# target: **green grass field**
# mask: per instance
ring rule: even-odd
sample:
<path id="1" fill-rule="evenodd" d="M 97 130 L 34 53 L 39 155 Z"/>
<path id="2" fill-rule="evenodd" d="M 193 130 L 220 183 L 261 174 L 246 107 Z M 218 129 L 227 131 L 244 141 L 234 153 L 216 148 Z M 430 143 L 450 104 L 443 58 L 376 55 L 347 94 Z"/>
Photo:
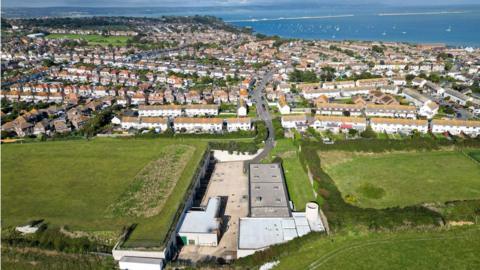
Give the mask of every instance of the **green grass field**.
<path id="1" fill-rule="evenodd" d="M 45 37 L 48 39 L 83 39 L 88 42 L 89 45 L 105 45 L 122 46 L 126 45 L 127 41 L 131 37 L 127 36 L 110 36 L 94 35 L 66 34 L 51 34 Z"/>
<path id="2" fill-rule="evenodd" d="M 276 145 L 270 154 L 270 161 L 273 157 L 277 156 L 282 158 L 284 171 L 289 195 L 295 206 L 295 211 L 303 211 L 307 202 L 315 201 L 315 198 L 312 187 L 307 174 L 303 169 L 298 157 L 298 147 L 294 145 L 292 139 L 281 139 L 276 141 Z"/>
<path id="3" fill-rule="evenodd" d="M 336 183 L 344 198 L 349 197 L 349 202 L 364 208 L 384 208 L 398 206 L 402 207 L 427 202 L 442 202 L 458 200 L 480 199 L 480 164 L 461 151 L 441 151 L 375 154 L 334 151 L 319 153 L 322 161 L 322 166 Z"/>
<path id="4" fill-rule="evenodd" d="M 291 246 L 284 249 L 284 255 L 277 256 L 274 260 L 279 259 L 280 263 L 275 269 L 403 269 L 478 269 L 480 265 L 480 258 L 477 253 L 480 248 L 480 229 L 477 225 L 471 227 L 425 232 L 414 231 L 389 233 L 377 233 L 327 236 L 311 235 L 294 243 L 287 243 Z"/>
<path id="5" fill-rule="evenodd" d="M 69 229 L 95 233 L 104 232 L 114 232 L 118 234 L 124 225 L 139 223 L 132 237 L 140 239 L 163 240 L 165 235 L 189 185 L 196 166 L 202 157 L 206 143 L 187 139 L 96 139 L 89 141 L 67 141 L 6 145 L 2 145 L 2 226 L 16 226 L 35 219 L 44 219 L 48 223 L 55 226 L 68 225 Z M 164 202 L 165 207 L 159 210 L 157 215 L 146 217 L 137 217 L 125 215 L 112 215 L 108 208 L 130 189 L 135 188 L 131 186 L 138 173 L 151 162 L 164 160 L 166 146 L 179 145 L 194 146 L 193 155 L 187 159 L 184 169 L 177 163 L 172 163 L 181 171 L 171 194 Z"/>

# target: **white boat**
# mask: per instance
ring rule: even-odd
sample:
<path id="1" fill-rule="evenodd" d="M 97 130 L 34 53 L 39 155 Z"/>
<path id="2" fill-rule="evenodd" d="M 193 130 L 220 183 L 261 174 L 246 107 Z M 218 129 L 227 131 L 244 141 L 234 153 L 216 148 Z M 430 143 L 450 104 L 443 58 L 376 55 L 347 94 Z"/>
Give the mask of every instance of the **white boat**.
<path id="1" fill-rule="evenodd" d="M 453 31 L 452 30 L 451 26 L 450 26 L 444 31 L 449 32 Z"/>

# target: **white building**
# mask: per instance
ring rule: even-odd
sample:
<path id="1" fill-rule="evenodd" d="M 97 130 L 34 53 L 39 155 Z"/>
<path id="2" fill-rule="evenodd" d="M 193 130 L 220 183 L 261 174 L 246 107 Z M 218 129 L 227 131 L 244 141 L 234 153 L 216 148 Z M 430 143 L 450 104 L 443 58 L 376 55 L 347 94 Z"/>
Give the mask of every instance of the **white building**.
<path id="1" fill-rule="evenodd" d="M 140 128 L 155 129 L 156 132 L 160 132 L 165 131 L 168 127 L 168 123 L 167 118 L 157 117 L 140 117 L 140 121 L 139 126 Z"/>
<path id="2" fill-rule="evenodd" d="M 276 163 L 270 164 L 250 164 L 249 171 L 249 216 L 244 218 L 240 218 L 238 233 L 238 237 L 237 258 L 250 255 L 260 250 L 267 248 L 272 245 L 279 244 L 307 234 L 312 231 L 325 231 L 324 226 L 319 214 L 319 209 L 317 203 L 307 203 L 305 212 L 291 212 L 291 204 L 288 199 L 288 195 L 282 168 L 280 164 Z"/>
<path id="3" fill-rule="evenodd" d="M 423 87 L 427 81 L 427 80 L 424 79 L 419 77 L 417 77 L 412 80 L 412 85 L 414 86 Z"/>
<path id="4" fill-rule="evenodd" d="M 472 98 L 464 94 L 459 92 L 452 89 L 445 89 L 445 90 L 442 96 L 446 98 L 447 97 L 452 101 L 459 104 L 463 106 L 465 106 L 468 101 L 471 101 Z"/>
<path id="5" fill-rule="evenodd" d="M 409 118 L 416 119 L 416 106 L 394 105 L 384 105 L 368 104 L 365 109 L 365 115 L 368 117 L 384 117 L 405 118 Z"/>
<path id="6" fill-rule="evenodd" d="M 246 131 L 248 131 L 252 129 L 252 125 L 251 118 L 247 118 L 243 117 L 245 118 L 228 118 L 226 119 L 227 131 L 229 132 L 233 132 L 241 130 Z"/>
<path id="7" fill-rule="evenodd" d="M 392 81 L 395 86 L 403 86 L 407 85 L 407 82 L 405 78 L 401 77 L 395 77 L 397 78 L 392 78 Z"/>
<path id="8" fill-rule="evenodd" d="M 124 116 L 121 119 L 121 125 L 122 129 L 127 130 L 131 128 L 138 129 L 140 128 L 140 122 L 139 118 L 136 117 Z"/>
<path id="9" fill-rule="evenodd" d="M 336 81 L 334 82 L 324 82 L 322 85 L 323 88 L 326 89 L 344 88 L 351 88 L 355 87 L 355 81 Z"/>
<path id="10" fill-rule="evenodd" d="M 198 118 L 182 117 L 178 117 L 174 119 L 174 130 L 177 132 L 186 132 L 190 133 L 194 132 L 213 133 L 217 133 L 222 132 L 223 120 L 219 118 Z"/>
<path id="11" fill-rule="evenodd" d="M 211 116 L 218 115 L 219 106 L 218 105 L 210 104 L 192 104 L 184 107 L 185 113 L 186 115 L 190 117 L 195 116 Z"/>
<path id="12" fill-rule="evenodd" d="M 220 233 L 220 218 L 218 217 L 221 204 L 221 197 L 210 197 L 206 208 L 197 210 L 195 209 L 191 209 L 186 213 L 183 221 L 178 233 L 184 245 L 213 246 L 217 246 Z"/>
<path id="13" fill-rule="evenodd" d="M 419 115 L 427 117 L 428 119 L 432 119 L 438 112 L 439 108 L 439 105 L 433 101 L 429 100 L 422 105 L 424 106 L 421 106 L 419 111 Z"/>
<path id="14" fill-rule="evenodd" d="M 375 88 L 367 87 L 356 87 L 352 88 L 349 88 L 341 89 L 341 96 L 344 97 L 351 97 L 357 95 L 368 95 L 370 91 L 375 90 Z"/>
<path id="15" fill-rule="evenodd" d="M 181 116 L 182 114 L 182 107 L 178 105 L 140 105 L 138 110 L 139 116 L 156 117 L 174 117 Z"/>
<path id="16" fill-rule="evenodd" d="M 442 96 L 445 90 L 440 86 L 429 81 L 427 81 L 424 86 L 425 89 L 430 92 L 436 96 Z"/>
<path id="17" fill-rule="evenodd" d="M 283 128 L 288 129 L 296 129 L 301 130 L 306 129 L 308 120 L 306 115 L 302 114 L 303 115 L 294 115 L 282 116 L 281 119 L 281 123 Z"/>
<path id="18" fill-rule="evenodd" d="M 122 270 L 162 270 L 163 268 L 163 259 L 154 258 L 136 257 L 125 256 L 120 259 L 119 264 L 119 268 Z"/>
<path id="19" fill-rule="evenodd" d="M 415 130 L 421 133 L 428 133 L 428 121 L 426 120 L 401 119 L 395 118 L 370 118 L 370 124 L 373 130 L 378 133 L 382 133 L 384 132 L 388 134 L 393 134 L 397 133 L 406 134 L 411 134 Z"/>
<path id="20" fill-rule="evenodd" d="M 111 121 L 112 124 L 117 125 L 121 125 L 122 121 L 122 119 L 116 116 L 114 116 Z"/>
<path id="21" fill-rule="evenodd" d="M 340 98 L 341 96 L 341 90 L 339 89 L 325 89 L 321 88 L 323 89 L 304 89 L 302 92 L 303 97 L 308 100 L 315 99 L 323 95 L 327 96 L 329 98 Z"/>
<path id="22" fill-rule="evenodd" d="M 238 258 L 247 256 L 276 244 L 283 243 L 302 236 L 314 231 L 320 232 L 325 230 L 324 226 L 320 218 L 318 206 L 316 203 L 307 203 L 306 212 L 292 212 L 290 217 L 268 217 L 264 218 L 252 217 L 240 218 L 239 227 L 239 233 L 237 255 Z"/>
<path id="23" fill-rule="evenodd" d="M 432 133 L 441 133 L 448 132 L 454 135 L 457 135 L 463 133 L 473 137 L 479 136 L 480 132 L 480 121 L 458 120 L 432 120 Z"/>
<path id="24" fill-rule="evenodd" d="M 431 99 L 414 89 L 407 88 L 402 91 L 402 95 L 410 102 L 411 102 L 416 105 L 414 106 L 420 107 L 424 105 L 424 103 L 425 103 Z"/>
<path id="25" fill-rule="evenodd" d="M 331 103 L 322 103 L 317 105 L 316 114 L 327 115 L 348 116 L 359 116 L 362 114 L 363 106 L 355 104 L 351 104 Z"/>
<path id="26" fill-rule="evenodd" d="M 365 130 L 367 126 L 366 118 L 355 117 L 323 116 L 316 116 L 311 126 L 317 130 L 324 131 L 330 131 L 334 133 L 338 133 L 342 131 L 348 131 L 349 129 L 353 129 L 361 132 Z"/>
<path id="27" fill-rule="evenodd" d="M 389 84 L 389 80 L 386 78 L 375 78 L 371 79 L 361 79 L 356 81 L 356 86 L 359 87 L 375 87 L 373 88 L 385 86 Z"/>
<path id="28" fill-rule="evenodd" d="M 290 111 L 290 107 L 286 101 L 286 100 L 285 96 L 280 96 L 280 97 L 277 104 L 279 110 L 282 115 L 286 114 L 290 114 L 291 110 Z"/>
<path id="29" fill-rule="evenodd" d="M 239 117 L 243 117 L 247 116 L 248 111 L 247 110 L 247 106 L 244 100 L 242 99 L 240 99 L 238 103 L 237 112 L 237 116 Z"/>

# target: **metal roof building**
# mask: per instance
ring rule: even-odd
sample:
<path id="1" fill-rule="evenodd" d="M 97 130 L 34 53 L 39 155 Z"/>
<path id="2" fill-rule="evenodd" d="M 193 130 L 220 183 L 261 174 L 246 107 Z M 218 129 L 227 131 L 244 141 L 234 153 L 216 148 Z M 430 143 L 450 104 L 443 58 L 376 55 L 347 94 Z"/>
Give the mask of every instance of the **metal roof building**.
<path id="1" fill-rule="evenodd" d="M 249 177 L 249 217 L 290 217 L 291 213 L 289 203 L 288 195 L 282 170 L 280 164 L 273 163 L 271 164 L 250 164 Z"/>
<path id="2" fill-rule="evenodd" d="M 210 197 L 206 209 L 200 210 L 191 210 L 187 212 L 178 233 L 182 241 L 186 245 L 218 246 L 218 238 L 220 226 L 220 220 L 218 216 L 221 204 L 221 197 Z"/>
<path id="3" fill-rule="evenodd" d="M 307 234 L 312 231 L 324 231 L 325 229 L 318 213 L 318 205 L 315 203 L 307 203 L 306 212 L 291 212 L 287 190 L 281 164 L 250 164 L 249 181 L 250 202 L 249 209 L 250 213 L 249 217 L 244 218 L 240 218 L 238 240 L 237 257 L 243 257 L 276 244 L 282 243 Z"/>

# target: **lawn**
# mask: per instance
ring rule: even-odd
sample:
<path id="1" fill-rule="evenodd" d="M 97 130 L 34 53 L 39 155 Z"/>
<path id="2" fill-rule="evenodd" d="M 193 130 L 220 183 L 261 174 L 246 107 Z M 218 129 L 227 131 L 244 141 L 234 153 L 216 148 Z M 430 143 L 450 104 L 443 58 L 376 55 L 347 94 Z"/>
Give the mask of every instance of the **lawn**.
<path id="1" fill-rule="evenodd" d="M 127 36 L 107 36 L 97 35 L 93 34 L 93 35 L 70 34 L 69 34 L 51 34 L 45 37 L 48 39 L 83 39 L 88 42 L 89 45 L 105 45 L 122 46 L 126 45 L 127 41 L 131 37 Z"/>
<path id="2" fill-rule="evenodd" d="M 449 230 L 438 230 L 426 232 L 416 231 L 408 231 L 388 233 L 374 233 L 326 236 L 310 235 L 303 239 L 298 239 L 296 243 L 288 243 L 283 254 L 271 260 L 280 260 L 279 265 L 273 269 L 402 269 L 480 269 L 480 258 L 477 253 L 480 248 L 480 231 L 478 225 L 464 228 L 457 228 Z M 255 261 L 254 257 L 249 261 Z"/>
<path id="3" fill-rule="evenodd" d="M 270 154 L 270 160 L 277 156 L 282 158 L 285 177 L 289 195 L 294 204 L 296 211 L 303 211 L 307 202 L 314 201 L 316 200 L 314 195 L 312 186 L 310 182 L 307 174 L 303 169 L 298 157 L 298 147 L 294 145 L 293 140 L 289 139 L 281 139 L 276 141 L 276 145 Z"/>
<path id="4" fill-rule="evenodd" d="M 186 139 L 96 139 L 89 141 L 80 140 L 8 145 L 2 145 L 2 226 L 15 226 L 36 219 L 42 219 L 54 226 L 68 225 L 70 230 L 80 230 L 94 233 L 103 232 L 120 232 L 123 226 L 138 223 L 137 229 L 132 236 L 138 235 L 142 239 L 162 240 L 167 231 L 189 185 L 192 176 L 207 143 Z M 160 191 L 170 196 L 158 197 L 152 192 L 145 192 L 151 189 Z M 167 169 L 162 167 L 161 163 L 172 164 L 173 168 Z M 162 170 L 161 174 L 151 174 L 152 168 Z M 123 195 L 132 196 L 133 200 L 126 203 Z M 143 199 L 137 192 L 149 195 Z M 158 208 L 159 203 L 167 207 Z M 125 209 L 124 213 L 114 209 Z M 180 148 L 184 153 L 178 152 Z"/>
<path id="5" fill-rule="evenodd" d="M 379 154 L 336 151 L 319 152 L 323 168 L 333 179 L 346 200 L 355 205 L 366 208 L 375 208 L 379 209 L 397 206 L 401 207 L 428 202 L 443 202 L 457 200 L 463 200 L 480 199 L 480 164 L 461 151 L 400 152 L 394 152 Z"/>

